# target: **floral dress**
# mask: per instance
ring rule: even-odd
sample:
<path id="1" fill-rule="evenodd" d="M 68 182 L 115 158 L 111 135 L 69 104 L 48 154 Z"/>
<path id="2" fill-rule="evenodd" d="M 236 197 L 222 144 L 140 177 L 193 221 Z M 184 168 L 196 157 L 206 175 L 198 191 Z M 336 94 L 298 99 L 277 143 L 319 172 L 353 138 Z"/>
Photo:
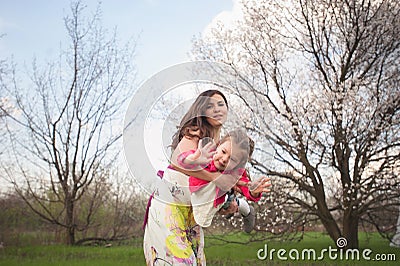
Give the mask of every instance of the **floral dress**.
<path id="1" fill-rule="evenodd" d="M 154 197 L 151 201 L 148 211 L 147 221 L 144 228 L 145 230 L 143 247 L 147 265 L 194 265 L 201 266 L 206 265 L 204 250 L 204 236 L 202 228 L 195 222 L 190 200 L 189 181 L 189 176 L 169 168 L 168 167 L 154 192 Z"/>

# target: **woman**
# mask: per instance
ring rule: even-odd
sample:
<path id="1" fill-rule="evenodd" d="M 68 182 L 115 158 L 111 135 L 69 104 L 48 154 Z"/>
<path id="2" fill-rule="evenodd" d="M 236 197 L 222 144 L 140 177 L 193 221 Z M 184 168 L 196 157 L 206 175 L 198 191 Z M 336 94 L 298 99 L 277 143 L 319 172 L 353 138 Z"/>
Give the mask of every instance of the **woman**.
<path id="1" fill-rule="evenodd" d="M 204 238 L 202 228 L 195 223 L 190 200 L 189 182 L 189 175 L 205 180 L 213 182 L 222 189 L 227 190 L 237 182 L 238 177 L 224 176 L 227 178 L 219 178 L 222 174 L 203 170 L 190 170 L 179 167 L 177 161 L 178 155 L 185 151 L 197 149 L 199 140 L 206 137 L 212 137 L 215 142 L 219 141 L 222 126 L 227 119 L 228 109 L 228 104 L 224 95 L 219 90 L 208 90 L 199 95 L 183 118 L 177 131 L 173 138 L 172 147 L 171 165 L 164 173 L 161 183 L 153 194 L 155 198 L 151 202 L 148 212 L 147 222 L 145 226 L 144 243 L 144 252 L 147 265 L 206 265 L 204 250 Z M 234 200 L 231 205 L 224 214 L 237 212 L 237 205 Z"/>

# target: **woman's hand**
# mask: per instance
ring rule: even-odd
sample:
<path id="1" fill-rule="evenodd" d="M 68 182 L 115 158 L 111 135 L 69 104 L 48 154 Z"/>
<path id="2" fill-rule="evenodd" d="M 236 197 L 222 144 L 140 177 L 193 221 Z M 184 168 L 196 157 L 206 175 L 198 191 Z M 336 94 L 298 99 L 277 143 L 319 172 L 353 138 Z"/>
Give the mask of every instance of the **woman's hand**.
<path id="1" fill-rule="evenodd" d="M 252 182 L 250 182 L 249 187 L 250 192 L 252 196 L 257 197 L 261 194 L 260 193 L 266 192 L 270 192 L 270 187 L 272 186 L 270 178 L 264 176 Z"/>
<path id="2" fill-rule="evenodd" d="M 224 215 L 236 213 L 238 210 L 238 206 L 236 200 L 233 200 L 230 205 L 227 209 L 221 208 L 218 212 L 219 214 Z"/>

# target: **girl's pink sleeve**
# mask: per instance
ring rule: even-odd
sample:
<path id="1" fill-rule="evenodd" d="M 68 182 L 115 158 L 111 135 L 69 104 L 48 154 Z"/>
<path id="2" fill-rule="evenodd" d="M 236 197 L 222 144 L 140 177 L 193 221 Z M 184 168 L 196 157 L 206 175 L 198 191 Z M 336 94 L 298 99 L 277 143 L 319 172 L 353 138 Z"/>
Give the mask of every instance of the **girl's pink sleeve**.
<path id="1" fill-rule="evenodd" d="M 196 152 L 194 151 L 196 150 L 189 150 L 187 151 L 182 153 L 178 155 L 177 160 L 178 164 L 185 169 L 192 169 L 198 166 L 199 165 L 193 164 L 188 164 L 184 163 L 184 160 L 190 155 Z"/>
<path id="2" fill-rule="evenodd" d="M 182 167 L 186 169 L 192 169 L 198 166 L 197 164 L 188 164 L 184 163 L 184 161 L 187 157 L 195 152 L 195 150 L 189 150 L 187 151 L 182 153 L 178 155 L 177 160 L 178 164 Z M 189 190 L 192 192 L 194 192 L 198 190 L 204 186 L 205 185 L 209 183 L 209 181 L 207 181 L 191 176 L 189 178 Z"/>
<path id="3" fill-rule="evenodd" d="M 243 195 L 249 200 L 256 202 L 260 200 L 261 198 L 261 192 L 260 195 L 257 197 L 253 197 L 250 192 L 249 188 L 246 186 L 239 186 L 240 189 Z M 251 181 L 250 180 L 247 175 L 246 171 L 244 170 L 242 175 L 240 179 L 240 181 L 243 181 L 247 183 Z"/>

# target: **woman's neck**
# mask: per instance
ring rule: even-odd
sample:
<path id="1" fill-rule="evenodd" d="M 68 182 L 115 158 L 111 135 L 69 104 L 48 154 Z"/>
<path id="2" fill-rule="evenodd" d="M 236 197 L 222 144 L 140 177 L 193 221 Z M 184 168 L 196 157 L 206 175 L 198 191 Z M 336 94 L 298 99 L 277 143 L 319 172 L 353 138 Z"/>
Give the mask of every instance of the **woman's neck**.
<path id="1" fill-rule="evenodd" d="M 219 142 L 220 138 L 221 127 L 216 127 L 214 133 L 214 140 L 217 144 Z"/>

